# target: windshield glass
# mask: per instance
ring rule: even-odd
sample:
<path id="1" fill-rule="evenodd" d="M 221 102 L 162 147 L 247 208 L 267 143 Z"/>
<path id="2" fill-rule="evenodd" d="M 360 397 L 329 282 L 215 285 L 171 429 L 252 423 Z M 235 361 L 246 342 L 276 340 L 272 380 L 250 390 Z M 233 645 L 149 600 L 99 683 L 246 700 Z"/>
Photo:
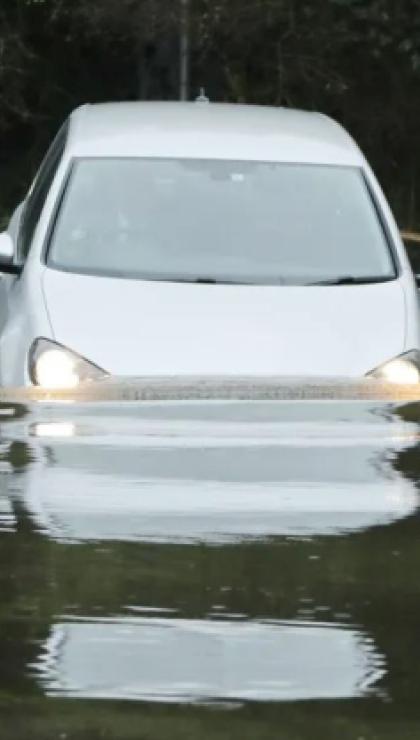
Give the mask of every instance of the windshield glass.
<path id="1" fill-rule="evenodd" d="M 377 213 L 360 169 L 347 167 L 234 161 L 173 159 L 108 159 L 78 160 L 74 166 L 52 238 L 48 262 L 50 266 L 78 273 L 156 280 L 298 285 L 347 279 L 366 281 L 393 279 L 395 270 Z"/>

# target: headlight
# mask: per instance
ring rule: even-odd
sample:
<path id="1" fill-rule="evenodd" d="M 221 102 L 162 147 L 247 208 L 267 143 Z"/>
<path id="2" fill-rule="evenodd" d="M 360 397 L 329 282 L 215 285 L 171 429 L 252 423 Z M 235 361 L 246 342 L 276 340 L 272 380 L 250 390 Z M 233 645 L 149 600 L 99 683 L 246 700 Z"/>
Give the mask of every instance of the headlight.
<path id="1" fill-rule="evenodd" d="M 368 374 L 368 376 L 381 380 L 386 383 L 406 385 L 414 385 L 420 383 L 420 351 L 413 350 L 404 354 L 385 363 Z"/>
<path id="2" fill-rule="evenodd" d="M 51 389 L 71 389 L 86 381 L 97 380 L 107 375 L 105 371 L 70 350 L 55 342 L 41 338 L 34 341 L 29 353 L 29 373 L 31 381 L 35 385 Z"/>

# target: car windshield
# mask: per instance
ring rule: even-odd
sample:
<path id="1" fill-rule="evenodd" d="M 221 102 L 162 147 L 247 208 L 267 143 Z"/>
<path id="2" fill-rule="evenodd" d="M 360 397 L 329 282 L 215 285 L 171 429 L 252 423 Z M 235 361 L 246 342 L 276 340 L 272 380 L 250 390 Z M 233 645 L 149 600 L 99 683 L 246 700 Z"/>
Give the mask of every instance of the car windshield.
<path id="1" fill-rule="evenodd" d="M 78 159 L 73 167 L 50 243 L 48 264 L 55 268 L 83 274 L 128 278 L 193 282 L 285 285 L 328 284 L 390 280 L 396 275 L 389 247 L 362 172 L 357 168 L 333 166 L 215 160 L 138 158 L 134 159 Z"/>

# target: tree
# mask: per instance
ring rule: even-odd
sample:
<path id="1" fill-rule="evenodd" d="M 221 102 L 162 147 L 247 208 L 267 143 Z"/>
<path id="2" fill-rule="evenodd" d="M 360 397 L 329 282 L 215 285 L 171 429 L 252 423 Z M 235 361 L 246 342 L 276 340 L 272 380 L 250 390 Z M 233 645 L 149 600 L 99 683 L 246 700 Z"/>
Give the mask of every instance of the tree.
<path id="1" fill-rule="evenodd" d="M 414 226 L 420 219 L 417 182 L 420 159 L 417 130 L 420 117 L 420 25 L 419 0 L 190 0 L 189 31 L 191 66 L 191 96 L 203 85 L 212 100 L 282 105 L 325 111 L 343 123 L 358 139 L 378 173 L 404 226 Z M 175 99 L 179 97 L 180 25 L 182 17 L 182 0 L 12 0 L 0 10 L 0 128 L 9 146 L 0 154 L 0 178 L 8 204 L 16 198 L 55 129 L 68 112 L 80 103 L 114 99 Z"/>

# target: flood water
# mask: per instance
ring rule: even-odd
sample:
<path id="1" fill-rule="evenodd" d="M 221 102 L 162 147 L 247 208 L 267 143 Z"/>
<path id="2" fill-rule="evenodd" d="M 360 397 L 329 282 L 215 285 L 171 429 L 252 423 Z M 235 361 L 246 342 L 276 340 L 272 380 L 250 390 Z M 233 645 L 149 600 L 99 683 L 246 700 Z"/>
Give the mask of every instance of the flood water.
<path id="1" fill-rule="evenodd" d="M 0 404 L 0 740 L 66 740 L 186 740 L 215 738 L 238 740 L 356 740 L 419 739 L 420 730 L 420 405 L 413 402 L 314 401 L 268 402 L 230 401 Z"/>

